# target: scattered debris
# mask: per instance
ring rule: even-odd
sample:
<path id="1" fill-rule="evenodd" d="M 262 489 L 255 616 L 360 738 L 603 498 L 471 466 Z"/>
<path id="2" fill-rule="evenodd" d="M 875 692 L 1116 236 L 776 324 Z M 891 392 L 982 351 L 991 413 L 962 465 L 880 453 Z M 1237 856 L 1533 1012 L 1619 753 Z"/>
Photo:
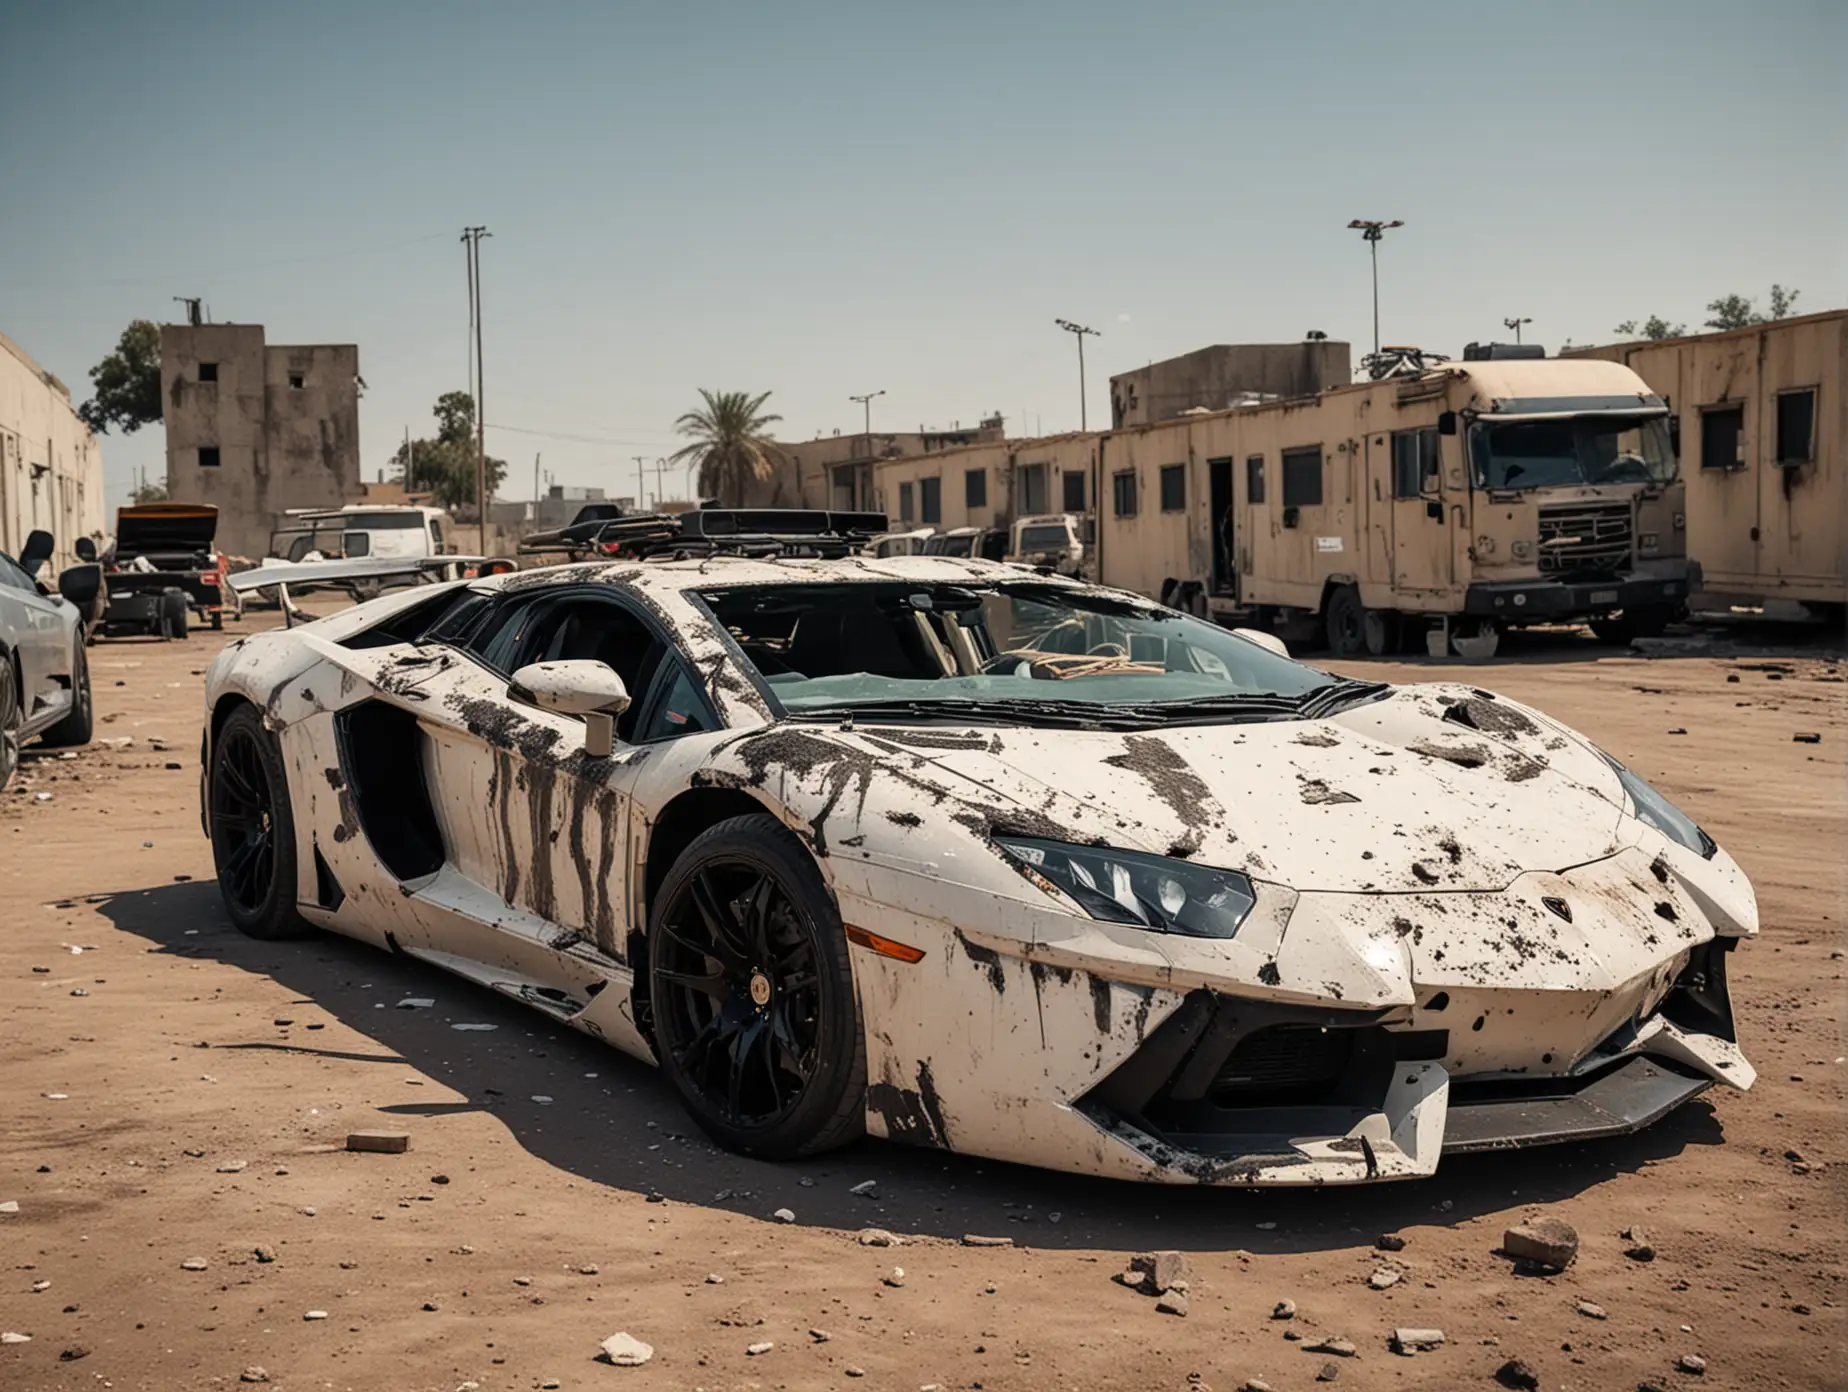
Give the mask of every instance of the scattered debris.
<path id="1" fill-rule="evenodd" d="M 1375 1249 L 1390 1252 L 1397 1252 L 1403 1250 L 1407 1244 L 1407 1239 L 1401 1235 L 1395 1234 L 1382 1234 L 1375 1239 Z"/>
<path id="2" fill-rule="evenodd" d="M 266 1370 L 260 1365 L 253 1365 L 243 1369 L 240 1375 L 240 1381 L 244 1383 L 265 1383 L 269 1381 L 269 1376 Z"/>
<path id="3" fill-rule="evenodd" d="M 796 1215 L 793 1210 L 786 1208 L 778 1208 L 772 1215 L 776 1221 L 787 1224 L 796 1222 Z"/>
<path id="4" fill-rule="evenodd" d="M 1632 1260 L 1643 1262 L 1652 1261 L 1657 1253 L 1640 1226 L 1631 1225 L 1623 1230 L 1622 1235 L 1626 1243 L 1623 1254 Z"/>
<path id="5" fill-rule="evenodd" d="M 860 1230 L 858 1237 L 859 1245 L 874 1247 L 887 1247 L 901 1245 L 901 1239 L 886 1230 L 874 1228 Z"/>
<path id="6" fill-rule="evenodd" d="M 1131 1258 L 1129 1267 L 1121 1279 L 1123 1284 L 1142 1289 L 1146 1294 L 1162 1295 L 1179 1285 L 1184 1286 L 1191 1272 L 1184 1254 L 1175 1250 L 1158 1250 L 1139 1254 Z"/>
<path id="7" fill-rule="evenodd" d="M 1394 1330 L 1392 1337 L 1392 1345 L 1400 1354 L 1409 1356 L 1416 1352 L 1433 1349 L 1445 1343 L 1445 1335 L 1441 1330 L 1430 1328 L 1399 1328 Z"/>
<path id="8" fill-rule="evenodd" d="M 829 1331 L 818 1328 L 811 1328 L 807 1331 L 812 1341 L 816 1343 L 824 1343 L 830 1341 L 832 1336 Z"/>
<path id="9" fill-rule="evenodd" d="M 855 1196 L 873 1198 L 878 1197 L 878 1185 L 876 1180 L 869 1179 L 850 1187 L 849 1193 Z"/>
<path id="10" fill-rule="evenodd" d="M 1695 1354 L 1682 1354 L 1677 1361 L 1677 1370 L 1686 1373 L 1697 1376 L 1704 1375 L 1707 1366 L 1704 1358 Z"/>
<path id="11" fill-rule="evenodd" d="M 1401 1271 L 1383 1267 L 1374 1271 L 1369 1279 L 1369 1286 L 1376 1290 L 1385 1290 L 1399 1283 L 1403 1279 Z"/>
<path id="12" fill-rule="evenodd" d="M 1822 737 L 1820 733 L 1812 732 L 1801 732 L 1793 735 L 1793 742 L 1808 744 L 1820 744 Z"/>
<path id="13" fill-rule="evenodd" d="M 977 1234 L 965 1233 L 961 1240 L 963 1245 L 969 1247 L 998 1248 L 1011 1247 L 1015 1244 L 1011 1237 L 986 1236 Z"/>
<path id="14" fill-rule="evenodd" d="M 254 1259 L 261 1264 L 274 1263 L 277 1259 L 277 1254 L 274 1248 L 265 1244 L 258 1244 L 253 1251 Z"/>
<path id="15" fill-rule="evenodd" d="M 321 1321 L 325 1320 L 329 1317 L 327 1312 L 323 1310 L 316 1310 L 312 1309 L 305 1312 L 303 1318 L 306 1321 Z"/>
<path id="16" fill-rule="evenodd" d="M 1580 1299 L 1576 1305 L 1576 1312 L 1582 1316 L 1596 1320 L 1606 1320 L 1609 1316 L 1602 1306 L 1588 1300 Z"/>
<path id="17" fill-rule="evenodd" d="M 613 1365 L 623 1367 L 642 1366 L 652 1358 L 654 1351 L 652 1346 L 624 1332 L 616 1332 L 600 1343 L 601 1359 Z"/>
<path id="18" fill-rule="evenodd" d="M 1332 1382 L 1338 1380 L 1340 1373 L 1339 1365 L 1332 1362 L 1326 1362 L 1317 1370 L 1316 1382 Z"/>
<path id="19" fill-rule="evenodd" d="M 1542 1218 L 1508 1228 L 1503 1235 L 1502 1252 L 1510 1258 L 1561 1271 L 1570 1265 L 1577 1255 L 1579 1240 L 1575 1229 L 1564 1221 L 1554 1218 Z"/>
<path id="20" fill-rule="evenodd" d="M 1356 1356 L 1356 1345 L 1349 1339 L 1339 1336 L 1332 1336 L 1314 1344 L 1305 1344 L 1305 1351 L 1317 1353 L 1331 1354 L 1345 1358 Z"/>
<path id="21" fill-rule="evenodd" d="M 407 1132 L 375 1131 L 362 1131 L 347 1134 L 346 1149 L 351 1152 L 360 1152 L 394 1154 L 406 1153 L 411 1138 Z"/>
<path id="22" fill-rule="evenodd" d="M 1532 1392 L 1540 1386 L 1539 1375 L 1521 1359 L 1511 1359 L 1500 1365 L 1495 1374 L 1496 1381 L 1504 1387 L 1520 1392 Z"/>
<path id="23" fill-rule="evenodd" d="M 1295 1301 L 1286 1298 L 1277 1302 L 1273 1308 L 1271 1319 L 1280 1321 L 1293 1319 L 1298 1311 Z"/>
<path id="24" fill-rule="evenodd" d="M 455 1022 L 450 1025 L 452 1030 L 466 1032 L 490 1032 L 498 1029 L 497 1025 L 492 1023 L 472 1022 Z"/>
<path id="25" fill-rule="evenodd" d="M 745 1352 L 749 1356 L 760 1356 L 773 1350 L 775 1346 L 774 1341 L 764 1340 L 747 1345 Z"/>
<path id="26" fill-rule="evenodd" d="M 892 1288 L 902 1288 L 905 1283 L 905 1273 L 903 1267 L 894 1267 L 889 1275 L 883 1278 L 883 1284 Z"/>
<path id="27" fill-rule="evenodd" d="M 426 1009 L 433 1008 L 435 1004 L 434 998 L 408 997 L 397 1002 L 397 1009 Z"/>
<path id="28" fill-rule="evenodd" d="M 1188 1301 L 1185 1295 L 1177 1291 L 1172 1291 L 1161 1296 L 1157 1303 L 1156 1310 L 1160 1313 L 1184 1318 L 1188 1312 Z"/>
<path id="29" fill-rule="evenodd" d="M 24 1334 L 10 1331 L 0 1332 L 0 1344 L 22 1344 L 31 1341 L 31 1336 Z"/>
<path id="30" fill-rule="evenodd" d="M 184 1271 L 195 1272 L 208 1270 L 208 1262 L 203 1258 L 194 1257 L 182 1260 L 180 1267 Z"/>

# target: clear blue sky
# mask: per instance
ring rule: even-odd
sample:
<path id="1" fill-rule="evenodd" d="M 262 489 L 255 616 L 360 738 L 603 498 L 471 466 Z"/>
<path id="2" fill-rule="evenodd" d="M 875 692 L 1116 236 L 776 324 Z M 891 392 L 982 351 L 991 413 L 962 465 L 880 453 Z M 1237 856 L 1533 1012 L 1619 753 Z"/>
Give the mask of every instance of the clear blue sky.
<path id="1" fill-rule="evenodd" d="M 89 371 L 132 317 L 176 318 L 175 295 L 204 295 L 216 318 L 265 323 L 274 342 L 357 341 L 362 355 L 362 462 L 374 478 L 407 426 L 427 434 L 433 398 L 464 383 L 466 310 L 461 225 L 483 223 L 489 448 L 513 464 L 509 493 L 526 494 L 536 449 L 559 480 L 630 491 L 634 456 L 668 453 L 673 419 L 702 387 L 771 390 L 790 439 L 859 423 L 848 394 L 884 388 L 874 427 L 945 425 L 999 409 L 1012 430 L 1077 426 L 1073 345 L 1053 317 L 1089 322 L 1090 418 L 1107 419 L 1107 373 L 1214 342 L 1294 340 L 1311 328 L 1369 345 L 1368 263 L 1350 217 L 1404 218 L 1381 252 L 1384 336 L 1453 353 L 1519 313 L 1547 345 L 1608 339 L 1617 320 L 1658 312 L 1697 325 L 1714 295 L 1797 285 L 1803 311 L 1844 304 L 1848 5 L 1836 0 L 1257 5 L 1070 0 L 464 4 L 0 0 L 0 327 L 86 397 Z M 163 473 L 160 430 L 103 442 L 113 504 L 139 465 Z"/>

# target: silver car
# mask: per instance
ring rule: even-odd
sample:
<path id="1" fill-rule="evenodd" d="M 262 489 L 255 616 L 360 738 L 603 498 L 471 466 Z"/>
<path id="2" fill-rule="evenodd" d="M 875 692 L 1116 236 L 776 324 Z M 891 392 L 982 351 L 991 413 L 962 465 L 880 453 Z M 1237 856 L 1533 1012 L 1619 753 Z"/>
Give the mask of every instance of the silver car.
<path id="1" fill-rule="evenodd" d="M 53 552 L 53 538 L 45 531 L 33 531 L 17 561 L 0 551 L 0 788 L 6 787 L 17 767 L 21 745 L 34 737 L 51 746 L 82 745 L 92 737 L 93 707 L 85 651 L 84 616 L 102 584 L 99 567 L 93 564 L 73 566 L 59 575 L 59 593 L 54 593 L 35 577 Z"/>

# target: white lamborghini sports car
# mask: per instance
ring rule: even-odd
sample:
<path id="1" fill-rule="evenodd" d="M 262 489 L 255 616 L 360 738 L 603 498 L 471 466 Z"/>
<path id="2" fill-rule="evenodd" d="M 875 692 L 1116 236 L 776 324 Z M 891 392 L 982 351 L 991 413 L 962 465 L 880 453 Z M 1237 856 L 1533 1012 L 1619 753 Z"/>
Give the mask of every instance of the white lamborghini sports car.
<path id="1" fill-rule="evenodd" d="M 771 1159 L 815 1153 L 863 1134 L 1086 1174 L 1183 1183 L 1306 1184 L 1428 1176 L 1444 1154 L 1582 1139 L 1636 1130 L 1717 1082 L 1743 1090 L 1755 1077 L 1735 1041 L 1725 959 L 1758 922 L 1746 875 L 1691 819 L 1589 741 L 1534 710 L 1466 685 L 1391 686 L 1339 678 L 1288 659 L 1273 639 L 1209 625 L 1140 597 L 999 563 L 943 557 L 864 558 L 824 515 L 708 512 L 664 555 L 413 587 L 322 620 L 233 641 L 208 672 L 202 813 L 230 918 L 258 938 L 328 928 L 450 970 L 661 1065 L 698 1123 L 722 1145 Z M 756 524 L 804 527 L 807 542 L 745 535 Z"/>

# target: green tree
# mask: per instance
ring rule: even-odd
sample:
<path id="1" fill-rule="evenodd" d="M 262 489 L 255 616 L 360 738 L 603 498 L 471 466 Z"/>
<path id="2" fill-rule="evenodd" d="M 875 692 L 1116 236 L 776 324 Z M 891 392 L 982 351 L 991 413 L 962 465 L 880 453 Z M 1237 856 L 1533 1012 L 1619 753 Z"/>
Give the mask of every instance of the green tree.
<path id="1" fill-rule="evenodd" d="M 1686 324 L 1671 324 L 1659 315 L 1653 315 L 1640 324 L 1634 319 L 1625 321 L 1615 326 L 1614 332 L 1626 338 L 1640 338 L 1658 340 L 1682 336 L 1686 331 Z"/>
<path id="2" fill-rule="evenodd" d="M 150 481 L 133 487 L 130 494 L 131 503 L 136 505 L 168 501 L 170 496 L 165 482 Z"/>
<path id="3" fill-rule="evenodd" d="M 78 407 L 78 415 L 95 434 L 106 434 L 113 424 L 125 434 L 162 421 L 159 327 L 148 320 L 134 319 L 121 334 L 116 350 L 89 371 L 95 391 L 91 400 Z"/>
<path id="4" fill-rule="evenodd" d="M 1781 284 L 1773 283 L 1768 294 L 1768 313 L 1757 312 L 1754 300 L 1735 294 L 1720 297 L 1709 303 L 1707 308 L 1711 317 L 1706 322 L 1706 327 L 1716 330 L 1737 329 L 1779 320 L 1790 316 L 1801 291 L 1794 289 L 1787 290 Z"/>
<path id="5" fill-rule="evenodd" d="M 722 505 L 740 506 L 751 484 L 771 481 L 784 455 L 766 429 L 783 418 L 761 410 L 771 393 L 713 392 L 700 388 L 703 407 L 683 414 L 675 423 L 676 432 L 691 441 L 669 457 L 671 463 L 697 462 L 697 489 L 702 498 L 717 498 Z"/>
<path id="6" fill-rule="evenodd" d="M 406 490 L 430 493 L 442 506 L 454 509 L 476 503 L 477 459 L 474 404 L 469 392 L 449 392 L 439 397 L 432 411 L 439 425 L 435 438 L 413 440 L 408 447 L 402 444 L 392 457 L 392 464 Z M 496 492 L 506 473 L 505 462 L 489 456 L 485 461 L 489 494 Z"/>

